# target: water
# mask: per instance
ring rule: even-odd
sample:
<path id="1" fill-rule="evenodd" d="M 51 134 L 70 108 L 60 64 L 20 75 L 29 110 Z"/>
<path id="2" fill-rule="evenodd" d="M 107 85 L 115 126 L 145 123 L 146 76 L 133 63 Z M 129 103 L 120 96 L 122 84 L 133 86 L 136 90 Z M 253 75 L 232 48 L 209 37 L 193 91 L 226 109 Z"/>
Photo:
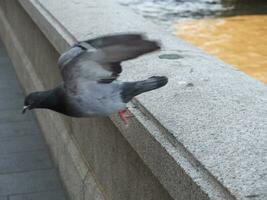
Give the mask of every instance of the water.
<path id="1" fill-rule="evenodd" d="M 222 18 L 199 20 L 193 20 L 181 21 L 176 23 L 176 34 L 177 36 L 186 40 L 203 49 L 209 53 L 215 55 L 226 62 L 231 64 L 253 77 L 263 82 L 267 83 L 267 24 L 267 15 L 245 15 L 241 16 L 237 16 Z"/>
<path id="2" fill-rule="evenodd" d="M 230 16 L 243 15 L 267 14 L 267 0 L 118 0 L 120 4 L 130 7 L 137 12 L 150 19 L 156 22 L 171 22 L 183 19 L 201 18 L 212 17 Z"/>
<path id="3" fill-rule="evenodd" d="M 213 16 L 217 15 L 225 9 L 219 0 L 179 0 L 181 1 L 173 0 L 119 0 L 120 4 L 131 7 L 135 11 L 139 13 L 145 17 L 150 19 L 157 23 L 170 23 L 178 19 L 193 18 L 201 18 L 205 16 Z"/>
<path id="4" fill-rule="evenodd" d="M 174 32 L 177 36 L 186 40 L 203 49 L 209 53 L 217 56 L 226 62 L 232 64 L 246 73 L 266 83 L 267 83 L 267 0 L 117 0 L 122 4 L 130 7 L 136 12 L 157 23 L 170 28 L 170 32 Z"/>

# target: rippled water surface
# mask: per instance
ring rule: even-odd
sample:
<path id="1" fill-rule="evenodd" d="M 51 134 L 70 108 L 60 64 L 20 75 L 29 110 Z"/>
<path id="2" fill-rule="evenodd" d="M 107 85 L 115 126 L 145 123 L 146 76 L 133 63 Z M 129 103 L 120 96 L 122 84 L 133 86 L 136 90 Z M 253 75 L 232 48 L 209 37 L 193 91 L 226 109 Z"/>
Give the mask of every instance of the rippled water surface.
<path id="1" fill-rule="evenodd" d="M 217 56 L 226 62 L 231 64 L 261 81 L 267 83 L 267 0 L 117 0 L 123 5 L 131 7 L 134 11 L 139 13 L 148 18 L 156 23 L 171 27 L 170 31 L 174 29 L 176 35 L 188 41 L 210 53 Z"/>
<path id="2" fill-rule="evenodd" d="M 200 18 L 204 16 L 213 16 L 218 14 L 225 9 L 221 4 L 219 0 L 183 0 L 179 1 L 171 0 L 118 0 L 123 5 L 128 6 L 132 8 L 137 12 L 148 18 L 157 22 L 171 22 L 171 21 L 183 18 Z"/>

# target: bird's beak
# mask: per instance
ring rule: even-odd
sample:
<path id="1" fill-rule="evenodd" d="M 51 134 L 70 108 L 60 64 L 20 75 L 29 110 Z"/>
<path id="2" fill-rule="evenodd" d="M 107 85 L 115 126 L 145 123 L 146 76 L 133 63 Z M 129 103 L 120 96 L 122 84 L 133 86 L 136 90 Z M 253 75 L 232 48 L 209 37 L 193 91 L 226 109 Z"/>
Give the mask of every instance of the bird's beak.
<path id="1" fill-rule="evenodd" d="M 27 110 L 30 108 L 29 104 L 28 106 L 24 106 L 22 112 L 23 115 L 26 111 Z"/>

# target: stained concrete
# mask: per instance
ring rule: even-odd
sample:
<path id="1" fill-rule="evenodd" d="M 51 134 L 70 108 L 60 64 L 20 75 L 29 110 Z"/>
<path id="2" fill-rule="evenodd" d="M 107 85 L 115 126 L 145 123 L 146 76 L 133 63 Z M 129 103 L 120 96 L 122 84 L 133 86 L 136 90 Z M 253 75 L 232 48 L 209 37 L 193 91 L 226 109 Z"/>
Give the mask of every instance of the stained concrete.
<path id="1" fill-rule="evenodd" d="M 3 46 L 0 40 L 0 114 L 0 196 L 0 200 L 39 200 L 43 199 L 56 200 L 66 200 L 66 194 L 62 188 L 60 180 L 56 170 L 51 160 L 48 150 L 34 116 L 30 113 L 23 115 L 21 113 L 21 109 L 23 105 L 24 96 L 16 77 L 15 72 Z"/>

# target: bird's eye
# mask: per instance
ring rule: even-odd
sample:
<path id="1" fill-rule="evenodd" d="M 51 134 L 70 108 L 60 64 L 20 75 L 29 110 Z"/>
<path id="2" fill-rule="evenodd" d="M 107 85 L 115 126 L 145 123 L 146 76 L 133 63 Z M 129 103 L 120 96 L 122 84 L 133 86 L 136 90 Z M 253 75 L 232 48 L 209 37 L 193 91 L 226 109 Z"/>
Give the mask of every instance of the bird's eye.
<path id="1" fill-rule="evenodd" d="M 27 99 L 27 102 L 26 100 L 25 105 L 31 105 L 35 102 L 31 99 Z"/>

